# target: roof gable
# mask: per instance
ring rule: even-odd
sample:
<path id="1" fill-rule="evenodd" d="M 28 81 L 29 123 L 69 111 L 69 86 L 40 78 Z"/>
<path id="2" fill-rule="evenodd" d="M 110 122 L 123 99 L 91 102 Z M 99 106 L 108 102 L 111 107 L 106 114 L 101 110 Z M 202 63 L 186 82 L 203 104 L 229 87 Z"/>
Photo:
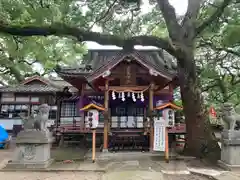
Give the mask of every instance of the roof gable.
<path id="1" fill-rule="evenodd" d="M 49 81 L 48 81 L 45 79 L 41 77 L 36 75 L 37 76 L 33 76 L 28 78 L 19 84 L 24 85 L 30 85 L 37 84 L 46 85 L 50 85 Z"/>
<path id="2" fill-rule="evenodd" d="M 55 70 L 57 74 L 65 80 L 70 82 L 74 79 L 82 83 L 88 82 L 90 83 L 96 77 L 100 77 L 102 73 L 110 68 L 112 68 L 122 61 L 126 56 L 132 56 L 141 64 L 148 67 L 152 70 L 156 71 L 164 77 L 167 76 L 169 80 L 177 76 L 176 63 L 173 57 L 163 50 L 159 49 L 145 50 L 134 50 L 131 52 L 127 52 L 123 50 L 118 50 L 100 49 L 102 50 L 96 49 L 98 50 L 89 50 L 87 55 L 84 58 L 84 62 L 81 66 L 75 67 L 57 67 Z"/>
<path id="3" fill-rule="evenodd" d="M 87 76 L 87 80 L 90 82 L 96 79 L 101 76 L 106 72 L 104 71 L 110 70 L 117 66 L 119 63 L 128 58 L 131 61 L 136 61 L 151 72 L 155 74 L 159 75 L 167 79 L 172 80 L 172 78 L 176 75 L 169 72 L 163 67 L 157 65 L 150 61 L 145 57 L 136 52 L 131 52 L 133 53 L 120 53 L 116 56 L 110 61 L 101 66 L 100 68 L 94 71 L 90 74 Z"/>
<path id="4" fill-rule="evenodd" d="M 168 103 L 162 104 L 156 107 L 155 110 L 161 110 L 167 108 L 169 108 L 177 110 L 182 110 L 183 108 L 182 107 L 177 105 L 170 102 Z"/>
<path id="5" fill-rule="evenodd" d="M 26 80 L 19 84 L 10 86 L 4 86 L 0 88 L 0 92 L 10 92 L 15 93 L 13 92 L 22 93 L 36 93 L 34 92 L 47 93 L 58 92 L 63 90 L 63 88 L 62 86 L 58 86 L 52 83 L 48 80 L 42 77 L 38 76 L 33 76 L 31 77 L 26 79 Z"/>

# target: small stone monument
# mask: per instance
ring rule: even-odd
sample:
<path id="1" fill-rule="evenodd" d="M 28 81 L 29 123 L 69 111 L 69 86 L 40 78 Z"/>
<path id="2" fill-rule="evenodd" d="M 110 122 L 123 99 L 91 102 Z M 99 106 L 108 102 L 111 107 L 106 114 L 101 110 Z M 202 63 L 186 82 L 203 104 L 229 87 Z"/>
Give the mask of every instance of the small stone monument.
<path id="1" fill-rule="evenodd" d="M 50 150 L 52 141 L 53 143 L 53 138 L 51 132 L 47 128 L 47 124 L 49 113 L 49 107 L 46 103 L 39 106 L 39 112 L 35 118 L 32 114 L 30 117 L 23 119 L 23 123 L 24 129 L 18 135 L 16 139 L 16 148 L 13 156 L 11 161 L 7 164 L 6 169 L 38 169 L 47 168 L 53 161 L 50 156 Z"/>
<path id="2" fill-rule="evenodd" d="M 236 113 L 234 108 L 232 104 L 227 103 L 223 105 L 222 110 L 222 118 L 226 125 L 222 133 L 222 138 L 221 155 L 221 159 L 219 162 L 220 166 L 221 166 L 226 169 L 231 170 L 235 168 L 240 168 L 240 130 L 235 130 L 240 128 L 236 127 L 239 126 L 240 119 L 240 115 Z"/>

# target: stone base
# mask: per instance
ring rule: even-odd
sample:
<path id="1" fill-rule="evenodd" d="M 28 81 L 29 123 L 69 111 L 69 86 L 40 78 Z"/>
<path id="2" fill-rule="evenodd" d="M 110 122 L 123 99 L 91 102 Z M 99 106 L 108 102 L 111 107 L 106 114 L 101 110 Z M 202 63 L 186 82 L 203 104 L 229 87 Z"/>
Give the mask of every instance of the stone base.
<path id="1" fill-rule="evenodd" d="M 109 152 L 108 149 L 102 149 L 102 153 L 108 153 Z"/>
<path id="2" fill-rule="evenodd" d="M 222 135 L 222 139 L 230 139 L 228 140 L 236 139 L 240 139 L 240 131 L 236 130 L 223 130 L 221 134 Z"/>
<path id="3" fill-rule="evenodd" d="M 224 162 L 220 160 L 219 159 L 218 164 L 219 166 L 225 170 L 229 171 L 240 170 L 240 165 L 231 165 Z"/>
<path id="4" fill-rule="evenodd" d="M 239 155 L 240 151 L 240 145 L 237 143 L 232 142 L 232 140 L 227 140 L 223 139 L 222 141 L 221 154 L 221 161 L 227 164 L 233 165 L 233 166 L 237 165 L 236 166 L 240 165 L 240 159 Z M 234 141 L 238 141 L 240 140 L 236 140 Z"/>
<path id="5" fill-rule="evenodd" d="M 40 161 L 36 162 L 25 162 L 21 161 L 17 162 L 9 162 L 4 169 L 7 170 L 28 170 L 41 169 L 45 169 L 49 167 L 53 162 L 55 160 L 51 159 L 48 159 L 50 160 L 39 162 Z"/>

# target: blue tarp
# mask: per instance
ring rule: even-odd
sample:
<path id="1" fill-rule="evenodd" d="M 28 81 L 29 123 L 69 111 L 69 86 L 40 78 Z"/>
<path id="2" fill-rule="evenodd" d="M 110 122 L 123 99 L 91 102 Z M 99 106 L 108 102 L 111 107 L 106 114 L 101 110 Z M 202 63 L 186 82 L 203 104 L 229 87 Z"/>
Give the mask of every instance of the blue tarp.
<path id="1" fill-rule="evenodd" d="M 8 139 L 8 134 L 6 130 L 0 125 L 0 142 L 2 142 Z M 0 144 L 0 148 L 3 148 L 4 146 L 4 144 Z"/>

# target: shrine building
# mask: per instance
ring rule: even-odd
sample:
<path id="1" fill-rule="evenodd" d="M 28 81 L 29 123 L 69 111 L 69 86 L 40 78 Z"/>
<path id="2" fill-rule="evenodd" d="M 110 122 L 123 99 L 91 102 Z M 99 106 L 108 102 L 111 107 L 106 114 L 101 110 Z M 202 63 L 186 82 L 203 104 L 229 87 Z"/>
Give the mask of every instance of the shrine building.
<path id="1" fill-rule="evenodd" d="M 153 150 L 154 138 L 154 118 L 160 116 L 168 120 L 169 129 L 168 134 L 185 134 L 185 125 L 175 128 L 175 119 L 169 116 L 173 113 L 163 114 L 165 108 L 176 110 L 182 108 L 173 104 L 173 91 L 178 85 L 178 80 L 176 68 L 176 64 L 173 59 L 169 54 L 162 50 L 155 49 L 151 50 L 133 50 L 131 51 L 102 49 L 99 50 L 89 50 L 88 54 L 84 59 L 81 66 L 71 67 L 58 66 L 55 71 L 62 79 L 78 90 L 77 99 L 74 103 L 70 104 L 62 99 L 59 103 L 60 114 L 75 112 L 79 115 L 74 120 L 74 126 L 67 126 L 67 118 L 63 119 L 60 118 L 56 120 L 57 134 L 77 133 L 86 134 L 91 133 L 91 123 L 89 120 L 88 110 L 95 109 L 99 110 L 99 122 L 97 128 L 97 136 L 100 142 L 99 144 L 104 152 L 111 148 L 120 141 L 125 141 L 130 142 L 129 138 L 140 136 L 134 139 L 134 146 L 147 146 L 148 150 Z M 65 141 L 63 135 L 61 141 Z"/>

